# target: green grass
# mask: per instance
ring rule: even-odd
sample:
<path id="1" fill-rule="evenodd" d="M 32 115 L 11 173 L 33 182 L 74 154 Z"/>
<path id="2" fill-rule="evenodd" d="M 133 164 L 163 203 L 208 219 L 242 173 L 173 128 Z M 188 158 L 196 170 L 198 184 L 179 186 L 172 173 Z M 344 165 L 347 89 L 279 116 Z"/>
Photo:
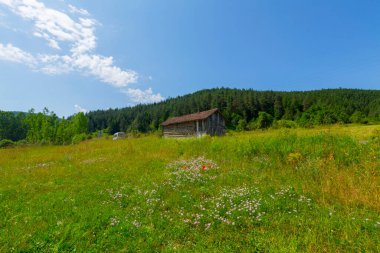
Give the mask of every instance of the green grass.
<path id="1" fill-rule="evenodd" d="M 380 126 L 335 126 L 327 128 L 257 131 L 231 134 L 221 138 L 183 139 L 165 139 L 153 136 L 115 141 L 103 139 L 93 140 L 70 146 L 35 146 L 0 149 L 0 252 L 46 252 L 85 251 L 134 252 L 171 251 L 226 252 L 380 252 Z"/>

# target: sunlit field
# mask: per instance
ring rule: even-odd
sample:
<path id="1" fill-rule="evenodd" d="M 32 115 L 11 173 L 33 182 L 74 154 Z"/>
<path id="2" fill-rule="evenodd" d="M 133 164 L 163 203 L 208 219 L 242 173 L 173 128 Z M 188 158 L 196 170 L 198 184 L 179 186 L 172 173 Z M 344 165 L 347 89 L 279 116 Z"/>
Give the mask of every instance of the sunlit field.
<path id="1" fill-rule="evenodd" d="M 206 137 L 199 139 L 167 139 L 154 135 L 115 141 L 106 138 L 89 140 L 76 145 L 64 146 L 28 146 L 4 149 L 0 149 L 0 252 L 23 251 L 43 252 L 68 251 L 150 252 L 154 251 L 241 252 L 380 252 L 380 125 L 370 126 L 337 126 L 309 129 L 286 129 L 232 133 L 222 137 Z"/>

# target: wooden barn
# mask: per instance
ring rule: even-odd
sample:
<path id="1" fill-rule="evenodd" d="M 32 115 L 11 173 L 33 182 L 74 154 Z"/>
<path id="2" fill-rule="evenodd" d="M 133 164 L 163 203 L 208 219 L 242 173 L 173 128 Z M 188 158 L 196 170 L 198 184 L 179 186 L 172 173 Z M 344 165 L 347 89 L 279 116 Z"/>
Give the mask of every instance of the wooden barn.
<path id="1" fill-rule="evenodd" d="M 164 137 L 188 137 L 195 136 L 200 137 L 207 134 L 212 136 L 217 135 L 223 135 L 225 132 L 225 120 L 217 108 L 210 110 L 187 115 L 171 118 L 162 123 Z"/>

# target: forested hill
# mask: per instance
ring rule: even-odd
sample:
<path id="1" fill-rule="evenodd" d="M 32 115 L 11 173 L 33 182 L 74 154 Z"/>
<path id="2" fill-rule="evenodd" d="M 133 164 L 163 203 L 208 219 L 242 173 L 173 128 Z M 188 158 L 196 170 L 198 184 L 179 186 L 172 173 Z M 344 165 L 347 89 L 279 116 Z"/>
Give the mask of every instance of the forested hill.
<path id="1" fill-rule="evenodd" d="M 380 90 L 340 89 L 330 89 L 311 91 L 302 91 L 284 92 L 247 90 L 242 89 L 216 88 L 214 89 L 203 90 L 187 95 L 168 99 L 159 103 L 131 107 L 120 109 L 115 109 L 92 111 L 87 114 L 89 121 L 89 131 L 108 129 L 110 133 L 121 131 L 133 131 L 146 132 L 158 129 L 161 123 L 170 117 L 182 115 L 215 108 L 219 108 L 226 119 L 229 128 L 240 130 L 267 127 L 273 124 L 297 125 L 304 126 L 339 123 L 363 123 L 380 121 Z"/>
<path id="2" fill-rule="evenodd" d="M 284 92 L 262 91 L 218 88 L 200 91 L 187 95 L 168 99 L 159 103 L 144 105 L 139 105 L 122 109 L 99 110 L 90 112 L 86 114 L 78 113 L 66 119 L 62 119 L 52 112 L 45 108 L 42 112 L 37 113 L 31 110 L 27 113 L 17 112 L 6 112 L 0 111 L 0 147 L 22 140 L 28 143 L 42 143 L 65 144 L 77 142 L 90 137 L 89 133 L 93 133 L 102 130 L 111 134 L 118 131 L 137 132 L 149 132 L 158 130 L 161 123 L 170 117 L 182 115 L 215 108 L 219 108 L 226 119 L 228 128 L 236 130 L 246 130 L 271 127 L 294 127 L 298 126 L 305 127 L 316 125 L 340 123 L 380 123 L 380 90 L 370 90 L 336 89 L 300 92 Z"/>

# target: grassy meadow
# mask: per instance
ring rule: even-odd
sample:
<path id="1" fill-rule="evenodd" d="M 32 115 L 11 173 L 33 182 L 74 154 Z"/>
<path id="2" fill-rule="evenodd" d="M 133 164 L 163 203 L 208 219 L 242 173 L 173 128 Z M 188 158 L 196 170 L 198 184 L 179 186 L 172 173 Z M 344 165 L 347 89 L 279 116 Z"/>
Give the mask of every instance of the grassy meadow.
<path id="1" fill-rule="evenodd" d="M 108 139 L 95 139 L 68 146 L 30 146 L 0 149 L 0 252 L 85 252 L 151 252 L 155 251 L 176 252 L 380 252 L 380 126 L 354 126 L 335 126 L 310 129 L 285 129 L 232 133 L 222 137 L 207 137 L 199 139 L 165 139 L 154 135 L 115 141 Z"/>

